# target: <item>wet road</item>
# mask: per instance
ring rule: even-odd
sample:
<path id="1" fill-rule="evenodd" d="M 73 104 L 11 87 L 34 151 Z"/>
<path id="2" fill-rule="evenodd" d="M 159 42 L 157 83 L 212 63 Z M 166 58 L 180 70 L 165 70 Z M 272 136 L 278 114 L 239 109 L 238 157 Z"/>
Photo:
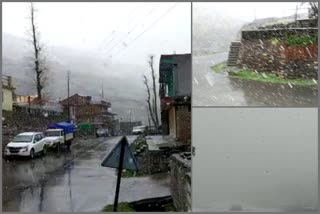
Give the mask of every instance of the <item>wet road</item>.
<path id="1" fill-rule="evenodd" d="M 292 86 L 285 84 L 279 84 L 265 83 L 235 78 L 228 76 L 227 73 L 215 73 L 209 67 L 218 64 L 227 60 L 228 52 L 218 54 L 203 56 L 193 56 L 193 79 L 192 83 L 193 87 L 193 106 L 270 106 L 293 107 L 316 107 L 318 102 L 317 97 L 317 87 L 310 87 Z"/>
<path id="2" fill-rule="evenodd" d="M 72 146 L 72 152 L 68 154 L 63 152 L 59 155 L 51 153 L 44 157 L 39 157 L 34 160 L 13 160 L 9 162 L 5 162 L 3 166 L 3 211 L 38 212 L 55 212 L 100 211 L 105 205 L 113 203 L 116 183 L 116 170 L 99 166 L 105 156 L 116 144 L 119 141 L 120 137 L 105 138 L 84 140 Z M 152 176 L 142 177 L 122 178 L 119 199 L 119 201 L 133 201 L 146 198 L 165 196 L 170 194 L 168 173 Z M 131 143 L 135 137 L 129 135 L 128 139 Z"/>

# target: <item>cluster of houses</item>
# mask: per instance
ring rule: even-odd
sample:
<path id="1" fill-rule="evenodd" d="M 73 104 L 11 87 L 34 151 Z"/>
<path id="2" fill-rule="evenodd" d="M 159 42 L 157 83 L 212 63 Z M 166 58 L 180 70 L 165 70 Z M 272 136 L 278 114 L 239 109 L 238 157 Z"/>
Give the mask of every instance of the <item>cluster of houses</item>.
<path id="1" fill-rule="evenodd" d="M 191 54 L 175 54 L 171 55 L 162 55 L 160 59 L 159 72 L 159 92 L 161 104 L 161 113 L 162 135 L 169 135 L 173 138 L 183 143 L 190 144 L 191 138 Z M 23 112 L 34 115 L 42 115 L 47 117 L 65 114 L 69 114 L 70 120 L 76 123 L 88 123 L 96 125 L 100 125 L 104 124 L 105 128 L 113 129 L 113 132 L 119 132 L 120 122 L 116 119 L 116 115 L 111 112 L 111 103 L 102 97 L 98 97 L 75 94 L 63 100 L 44 100 L 40 105 L 36 95 L 20 95 L 15 93 L 15 88 L 12 82 L 12 77 L 3 75 L 2 78 L 2 109 L 6 111 Z M 125 123 L 121 126 L 125 127 Z"/>
<path id="2" fill-rule="evenodd" d="M 15 88 L 12 82 L 12 77 L 3 75 L 2 78 L 2 109 L 11 112 L 23 112 L 31 115 L 49 117 L 65 114 L 67 120 L 67 115 L 70 115 L 70 120 L 76 124 L 85 123 L 106 128 L 115 134 L 118 132 L 117 127 L 118 121 L 115 114 L 111 112 L 111 103 L 102 97 L 87 96 L 76 94 L 60 101 L 48 99 L 49 100 L 44 100 L 40 103 L 37 99 L 37 95 L 20 95 L 15 93 Z"/>

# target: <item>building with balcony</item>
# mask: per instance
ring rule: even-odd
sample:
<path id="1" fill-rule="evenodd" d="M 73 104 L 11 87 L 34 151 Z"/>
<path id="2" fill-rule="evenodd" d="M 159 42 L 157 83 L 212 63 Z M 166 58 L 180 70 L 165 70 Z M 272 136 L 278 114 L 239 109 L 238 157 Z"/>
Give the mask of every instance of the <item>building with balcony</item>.
<path id="1" fill-rule="evenodd" d="M 191 74 L 191 54 L 176 54 L 172 55 L 162 55 L 160 59 L 160 63 L 159 70 L 160 76 L 159 81 L 160 87 L 159 91 L 161 103 L 161 115 L 162 133 L 169 135 L 178 141 L 187 144 L 191 144 Z"/>

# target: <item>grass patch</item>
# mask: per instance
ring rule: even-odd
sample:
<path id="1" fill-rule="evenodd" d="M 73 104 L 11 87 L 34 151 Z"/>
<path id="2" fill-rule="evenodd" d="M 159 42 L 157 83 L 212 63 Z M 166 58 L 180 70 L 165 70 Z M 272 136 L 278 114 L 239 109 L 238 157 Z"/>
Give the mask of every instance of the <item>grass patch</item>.
<path id="1" fill-rule="evenodd" d="M 313 44 L 317 44 L 318 40 L 318 36 L 316 35 L 312 36 L 306 35 L 308 36 L 292 36 L 294 35 L 287 37 L 287 44 L 290 45 L 294 45 L 305 46 L 303 47 Z"/>
<path id="2" fill-rule="evenodd" d="M 287 39 L 282 39 L 278 37 L 275 37 L 271 38 L 271 42 L 274 44 L 277 44 L 282 41 L 291 46 L 301 46 L 305 47 L 309 45 L 316 44 L 318 43 L 318 35 L 314 35 L 312 36 L 308 35 L 302 36 L 291 35 L 286 38 Z"/>
<path id="3" fill-rule="evenodd" d="M 165 212 L 177 212 L 177 211 L 173 203 L 169 203 L 165 205 L 164 206 Z"/>
<path id="4" fill-rule="evenodd" d="M 225 61 L 224 63 L 220 63 L 216 65 L 210 67 L 211 69 L 212 70 L 217 73 L 221 73 L 224 72 L 224 71 L 226 68 L 227 67 Z"/>
<path id="5" fill-rule="evenodd" d="M 145 138 L 140 137 L 138 138 L 137 139 L 137 140 L 131 144 L 131 147 L 132 151 L 135 151 L 144 145 L 147 145 Z"/>
<path id="6" fill-rule="evenodd" d="M 258 73 L 254 71 L 245 69 L 241 69 L 239 70 L 234 72 L 230 72 L 230 76 L 239 78 L 244 79 L 258 81 L 271 83 L 275 83 L 288 84 L 302 86 L 315 86 L 318 84 L 312 80 L 299 79 L 295 79 L 291 80 L 282 78 L 273 74 L 266 74 Z"/>
<path id="7" fill-rule="evenodd" d="M 140 175 L 140 173 L 139 175 L 137 171 L 128 170 L 126 170 L 122 172 L 122 177 L 127 178 L 132 177 L 136 177 Z"/>
<path id="8" fill-rule="evenodd" d="M 118 203 L 118 207 L 117 211 L 120 212 L 136 212 L 136 211 L 132 206 L 130 203 L 124 202 L 120 202 L 122 203 Z M 113 212 L 113 205 L 108 205 L 104 207 L 102 211 L 103 212 Z"/>

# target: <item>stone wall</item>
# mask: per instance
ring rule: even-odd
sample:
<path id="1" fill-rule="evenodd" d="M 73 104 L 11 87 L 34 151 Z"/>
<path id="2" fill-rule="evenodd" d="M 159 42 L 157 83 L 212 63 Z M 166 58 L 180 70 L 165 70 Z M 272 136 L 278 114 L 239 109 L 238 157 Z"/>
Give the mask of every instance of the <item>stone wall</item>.
<path id="1" fill-rule="evenodd" d="M 169 165 L 170 155 L 171 154 L 166 151 L 160 150 L 150 151 L 146 149 L 138 155 L 136 157 L 138 163 L 141 168 L 139 172 L 138 171 L 138 175 L 153 174 L 163 172 L 167 172 L 170 170 Z"/>
<path id="2" fill-rule="evenodd" d="M 300 78 L 307 79 L 318 79 L 318 48 L 317 44 L 301 45 L 296 45 L 288 44 L 287 40 L 289 36 L 294 36 L 298 37 L 305 36 L 315 36 L 318 32 L 316 28 L 309 28 L 303 29 L 288 29 L 266 30 L 243 31 L 242 34 L 241 45 L 239 53 L 239 57 L 237 63 L 238 67 L 257 71 L 258 72 L 272 73 L 279 76 L 290 79 Z"/>
<path id="3" fill-rule="evenodd" d="M 176 106 L 176 111 L 177 129 L 177 140 L 182 143 L 191 145 L 191 107 L 187 105 L 182 105 L 184 106 Z"/>
<path id="4" fill-rule="evenodd" d="M 185 211 L 183 212 L 191 211 L 191 205 L 192 207 L 191 198 L 191 161 L 189 160 L 184 159 L 178 154 L 173 154 L 171 157 L 170 166 L 171 172 L 170 170 L 171 176 L 171 193 L 173 200 L 174 205 L 176 208 L 178 212 L 180 212 Z"/>

